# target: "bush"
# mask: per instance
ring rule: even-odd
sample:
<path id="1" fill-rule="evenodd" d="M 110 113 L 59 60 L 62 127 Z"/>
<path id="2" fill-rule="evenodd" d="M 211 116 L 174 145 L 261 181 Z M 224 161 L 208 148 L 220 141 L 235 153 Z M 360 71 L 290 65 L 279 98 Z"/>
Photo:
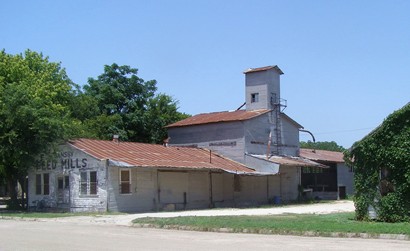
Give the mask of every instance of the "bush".
<path id="1" fill-rule="evenodd" d="M 364 220 L 369 219 L 368 210 L 369 206 L 373 206 L 376 210 L 377 214 L 377 220 L 388 222 L 410 221 L 410 154 L 408 154 L 410 147 L 410 103 L 401 109 L 388 116 L 386 120 L 376 129 L 360 141 L 355 143 L 351 149 L 345 152 L 345 157 L 346 163 L 354 168 L 355 176 L 355 186 L 356 192 L 355 196 L 356 216 L 356 220 Z"/>

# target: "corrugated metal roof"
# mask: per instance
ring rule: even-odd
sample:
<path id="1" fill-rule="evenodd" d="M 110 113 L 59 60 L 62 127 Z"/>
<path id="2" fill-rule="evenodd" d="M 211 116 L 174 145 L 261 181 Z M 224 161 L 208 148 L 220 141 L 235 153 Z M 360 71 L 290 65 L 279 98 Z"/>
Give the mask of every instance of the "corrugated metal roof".
<path id="1" fill-rule="evenodd" d="M 69 141 L 70 145 L 100 160 L 107 159 L 113 165 L 117 166 L 140 167 L 156 167 L 179 168 L 202 169 L 218 169 L 233 173 L 252 173 L 255 171 L 242 164 L 205 149 L 196 148 L 178 147 L 169 146 L 167 147 L 160 145 L 129 142 L 119 142 L 88 139 L 78 139 Z"/>
<path id="2" fill-rule="evenodd" d="M 269 66 L 254 68 L 250 68 L 244 71 L 243 73 L 245 74 L 255 72 L 264 71 L 268 70 L 273 69 L 277 70 L 281 75 L 284 74 L 280 68 L 276 65 L 272 65 L 274 66 Z"/>
<path id="3" fill-rule="evenodd" d="M 262 115 L 271 111 L 267 109 L 260 109 L 258 110 L 250 110 L 252 111 L 242 110 L 230 111 L 207 113 L 199 114 L 166 126 L 166 128 L 178 127 L 205 124 L 225 122 L 242 121 L 246 120 Z M 292 123 L 299 128 L 303 128 L 303 126 L 298 123 L 284 113 L 280 113 L 281 117 L 287 120 Z"/>
<path id="4" fill-rule="evenodd" d="M 250 119 L 261 115 L 269 112 L 271 110 L 263 109 L 258 110 L 254 110 L 250 111 L 242 110 L 218 112 L 208 113 L 199 114 L 177 122 L 166 126 L 167 128 L 176 127 L 204 124 L 223 122 L 242 121 Z"/>
<path id="5" fill-rule="evenodd" d="M 283 156 L 279 156 L 273 155 L 274 156 L 270 156 L 267 160 L 280 165 L 287 166 L 306 167 L 328 167 L 326 166 L 315 162 L 306 158 L 300 157 Z M 266 155 L 252 155 L 252 156 L 266 159 Z"/>
<path id="6" fill-rule="evenodd" d="M 325 161 L 330 162 L 343 163 L 344 161 L 342 152 L 329 151 L 325 150 L 317 150 L 313 151 L 312 149 L 305 149 L 301 148 L 300 151 L 300 156 L 314 161 Z"/>

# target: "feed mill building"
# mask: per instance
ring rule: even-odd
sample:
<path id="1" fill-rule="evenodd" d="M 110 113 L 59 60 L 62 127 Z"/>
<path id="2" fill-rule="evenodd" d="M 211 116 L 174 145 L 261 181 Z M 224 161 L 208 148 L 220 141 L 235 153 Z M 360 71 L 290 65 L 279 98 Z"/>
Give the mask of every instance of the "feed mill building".
<path id="1" fill-rule="evenodd" d="M 48 208 L 72 211 L 111 211 L 132 212 L 191 209 L 215 207 L 232 207 L 258 205 L 273 202 L 297 200 L 303 191 L 314 193 L 320 192 L 323 197 L 328 191 L 316 191 L 317 183 L 303 182 L 302 170 L 317 170 L 329 167 L 324 164 L 308 158 L 300 157 L 299 140 L 299 132 L 304 127 L 282 112 L 287 103 L 280 96 L 280 75 L 284 73 L 276 65 L 245 70 L 246 88 L 246 108 L 228 112 L 219 112 L 197 115 L 167 126 L 171 144 L 158 145 L 126 142 L 83 139 L 72 140 L 62 146 L 58 155 L 50 161 L 41 158 L 39 163 L 29 171 L 29 206 L 39 209 Z M 337 191 L 331 191 L 330 197 L 337 197 Z"/>

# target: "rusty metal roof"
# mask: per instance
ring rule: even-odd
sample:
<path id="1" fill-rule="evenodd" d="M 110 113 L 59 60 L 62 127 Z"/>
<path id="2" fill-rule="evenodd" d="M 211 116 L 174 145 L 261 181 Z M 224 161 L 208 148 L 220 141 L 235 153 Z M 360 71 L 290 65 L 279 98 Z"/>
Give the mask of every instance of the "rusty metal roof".
<path id="1" fill-rule="evenodd" d="M 205 124 L 225 122 L 242 121 L 246 120 L 262 115 L 271 111 L 267 109 L 261 109 L 257 110 L 250 110 L 252 111 L 242 110 L 230 111 L 207 113 L 199 114 L 166 126 L 166 128 L 179 127 L 196 125 Z M 294 124 L 297 128 L 303 128 L 303 126 L 298 123 L 284 113 L 281 112 L 280 114 L 282 118 L 283 118 Z"/>
<path id="2" fill-rule="evenodd" d="M 329 151 L 325 150 L 319 150 L 307 149 L 301 148 L 300 151 L 300 156 L 314 161 L 323 161 L 340 163 L 344 163 L 343 154 L 342 152 Z"/>
<path id="3" fill-rule="evenodd" d="M 274 66 L 269 66 L 254 68 L 250 68 L 244 71 L 243 73 L 245 74 L 255 72 L 264 71 L 268 70 L 273 69 L 277 70 L 280 75 L 284 74 L 280 68 L 276 65 L 272 65 Z"/>
<path id="4" fill-rule="evenodd" d="M 319 163 L 317 163 L 308 159 L 299 157 L 281 156 L 271 156 L 269 159 L 269 161 L 282 165 L 286 166 L 290 166 L 309 167 L 325 167 L 325 166 Z"/>
<path id="5" fill-rule="evenodd" d="M 166 126 L 167 128 L 176 127 L 204 124 L 223 122 L 242 121 L 250 119 L 261 115 L 269 112 L 271 110 L 263 109 L 258 110 L 254 110 L 250 111 L 242 110 L 230 111 L 218 112 L 198 114 L 188 118 Z"/>
<path id="6" fill-rule="evenodd" d="M 251 154 L 249 155 L 257 158 L 262 159 L 263 159 L 270 162 L 278 164 L 282 166 L 301 167 L 318 167 L 325 168 L 328 167 L 324 165 L 302 157 L 285 156 L 271 155 L 268 159 L 266 155 L 259 155 Z"/>
<path id="7" fill-rule="evenodd" d="M 113 166 L 144 167 L 178 168 L 201 169 L 217 169 L 233 173 L 252 173 L 255 171 L 242 164 L 229 159 L 223 156 L 210 151 L 206 149 L 196 148 L 166 146 L 160 145 L 130 142 L 121 142 L 87 139 L 78 139 L 69 141 L 70 145 L 98 159 L 102 160 L 107 159 Z"/>

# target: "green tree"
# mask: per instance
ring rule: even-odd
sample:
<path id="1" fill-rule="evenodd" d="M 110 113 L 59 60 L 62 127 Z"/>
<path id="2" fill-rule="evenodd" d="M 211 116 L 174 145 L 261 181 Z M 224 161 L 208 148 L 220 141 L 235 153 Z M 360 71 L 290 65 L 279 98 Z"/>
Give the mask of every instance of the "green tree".
<path id="1" fill-rule="evenodd" d="M 28 170 L 35 161 L 39 153 L 49 152 L 52 147 L 68 137 L 70 124 L 70 114 L 69 103 L 73 95 L 72 91 L 74 86 L 59 63 L 49 62 L 48 58 L 38 53 L 28 50 L 24 54 L 14 55 L 7 54 L 3 49 L 0 53 L 0 170 L 7 180 L 13 206 L 19 206 L 16 190 L 18 179 L 24 191 L 24 181 Z"/>
<path id="2" fill-rule="evenodd" d="M 167 137 L 167 133 L 165 129 L 165 126 L 189 117 L 189 115 L 182 113 L 178 112 L 178 102 L 174 100 L 169 96 L 164 94 L 158 94 L 153 98 L 149 100 L 147 108 L 147 112 L 145 113 L 143 118 L 145 127 L 145 137 L 148 142 L 159 143 Z"/>
<path id="3" fill-rule="evenodd" d="M 328 142 L 330 141 L 317 142 L 313 142 L 309 140 L 309 141 L 306 142 L 302 141 L 300 143 L 300 147 L 302 148 L 313 149 L 322 150 L 335 151 L 342 152 L 346 149 L 344 147 L 339 145 L 334 141 Z"/>
<path id="4" fill-rule="evenodd" d="M 104 72 L 96 79 L 90 78 L 87 85 L 84 86 L 84 104 L 91 104 L 91 107 L 83 106 L 83 110 L 94 111 L 92 103 L 85 100 L 87 99 L 94 100 L 97 113 L 92 112 L 86 116 L 82 113 L 76 116 L 82 116 L 81 119 L 92 137 L 103 139 L 111 139 L 114 134 L 119 135 L 122 140 L 153 143 L 160 143 L 166 136 L 164 125 L 175 122 L 188 116 L 177 111 L 177 102 L 170 97 L 164 94 L 155 95 L 156 89 L 156 80 L 145 81 L 137 76 L 138 70 L 129 66 L 120 66 L 115 63 L 111 65 L 105 65 Z"/>

